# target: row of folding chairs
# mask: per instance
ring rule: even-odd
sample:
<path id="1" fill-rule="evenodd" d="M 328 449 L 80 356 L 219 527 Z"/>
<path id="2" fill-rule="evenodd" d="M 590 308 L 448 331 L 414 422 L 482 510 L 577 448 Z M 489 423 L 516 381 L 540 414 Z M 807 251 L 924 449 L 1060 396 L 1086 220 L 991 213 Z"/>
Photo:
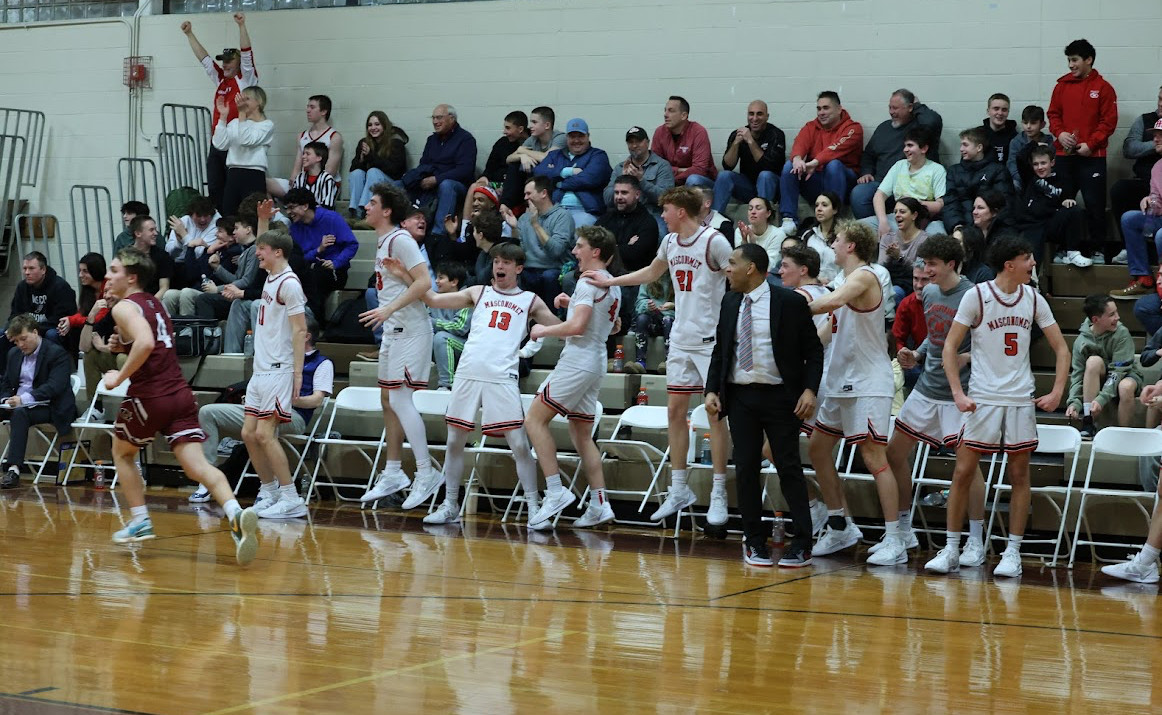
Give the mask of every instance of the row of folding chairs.
<path id="1" fill-rule="evenodd" d="M 1123 543 L 1094 539 L 1087 511 L 1096 504 L 1113 500 L 1133 503 L 1148 525 L 1158 494 L 1094 482 L 1095 463 L 1102 454 L 1136 458 L 1162 455 L 1162 431 L 1155 429 L 1109 427 L 1099 431 L 1091 444 L 1083 484 L 1075 486 L 1082 444 L 1079 432 L 1070 426 L 1038 425 L 1038 454 L 1059 456 L 1067 467 L 1065 483 L 1031 487 L 1033 498 L 1043 500 L 1057 514 L 1059 525 L 1055 536 L 1023 542 L 1051 546 L 1053 551 L 1041 557 L 1051 566 L 1057 566 L 1068 550 L 1068 566 L 1073 567 L 1079 546 L 1089 546 L 1091 558 L 1100 560 L 1095 547 L 1121 547 Z M 307 481 L 306 497 L 317 496 L 319 487 L 331 487 L 339 500 L 354 501 L 373 484 L 385 446 L 386 431 L 363 437 L 343 437 L 334 430 L 341 417 L 382 420 L 381 391 L 375 387 L 347 387 L 317 408 L 305 433 L 281 435 L 279 440 L 295 458 L 294 474 Z M 637 499 L 640 515 L 652 501 L 661 504 L 667 492 L 659 485 L 669 466 L 668 413 L 665 406 L 635 405 L 622 412 L 609 439 L 596 439 L 603 409 L 599 404 L 592 433 L 604 459 L 611 458 L 643 465 L 651 476 L 645 490 L 607 489 L 607 494 Z M 472 460 L 462 505 L 467 506 L 471 498 L 486 498 L 494 512 L 504 505 L 502 520 L 507 520 L 515 507 L 518 518 L 528 502 L 518 484 L 509 495 L 492 492 L 482 478 L 485 458 L 510 455 L 502 436 L 481 435 L 465 452 Z M 93 407 L 117 405 L 128 392 L 128 381 L 111 391 L 99 386 L 83 416 L 72 424 L 75 444 L 63 476 L 65 484 L 75 468 L 97 467 L 87 438 L 98 432 L 111 433 L 112 424 L 93 419 Z M 988 463 L 985 479 L 989 507 L 987 533 L 994 540 L 1005 540 L 1003 521 L 996 518 L 1003 500 L 1012 490 L 1005 478 L 1008 458 L 995 456 Z M 920 520 L 917 530 L 933 535 L 945 530 L 928 526 L 920 501 L 927 490 L 950 487 L 949 480 L 928 475 L 930 448 L 921 442 L 913 464 L 913 517 Z M 331 474 L 326 459 L 328 450 L 353 446 L 369 465 L 367 479 L 346 480 Z M 49 425 L 34 425 L 30 433 L 46 443 L 45 457 L 27 461 L 38 469 L 34 481 L 57 476 L 50 471 L 59 462 L 51 459 L 61 439 Z M 422 390 L 412 396 L 421 415 L 442 420 L 450 402 L 451 392 Z M 872 477 L 854 470 L 856 446 L 841 442 L 834 463 L 844 481 L 871 481 Z M 697 405 L 691 416 L 689 466 L 693 470 L 710 468 L 693 460 L 698 436 L 710 428 L 704 405 Z M 582 503 L 589 489 L 577 490 L 581 467 L 579 456 L 567 450 L 559 450 L 558 459 L 570 468 L 569 485 Z M 684 510 L 676 521 L 674 535 L 679 533 L 682 517 L 704 516 L 704 510 Z M 1067 524 L 1071 501 L 1079 499 L 1073 529 Z M 255 476 L 247 463 L 235 492 L 244 479 Z M 773 512 L 770 488 L 764 488 L 764 501 Z M 627 524 L 656 525 L 643 519 L 620 520 Z M 443 444 L 429 444 L 430 453 L 442 454 Z M 773 466 L 765 470 L 767 481 L 778 476 Z M 536 395 L 522 395 L 526 410 Z M 655 434 L 655 442 L 641 438 L 643 432 Z M 626 430 L 638 430 L 633 438 L 622 436 Z M 566 420 L 558 415 L 553 422 L 562 427 Z M 998 523 L 1002 533 L 993 534 Z M 344 491 L 358 491 L 350 497 Z"/>
<path id="2" fill-rule="evenodd" d="M 351 386 L 343 389 L 335 396 L 326 419 L 317 422 L 300 454 L 299 468 L 304 474 L 309 470 L 304 461 L 311 446 L 317 451 L 305 493 L 308 500 L 317 496 L 321 487 L 329 487 L 340 501 L 356 501 L 374 483 L 386 446 L 386 428 L 371 434 L 341 436 L 335 428 L 343 424 L 367 424 L 383 419 L 380 388 Z M 502 521 L 508 521 L 515 508 L 517 517 L 527 508 L 528 500 L 519 485 L 515 483 L 512 492 L 503 494 L 489 489 L 482 477 L 486 459 L 511 455 L 503 436 L 477 433 L 471 438 L 465 454 L 467 477 L 461 506 L 462 514 L 470 503 L 480 498 L 488 500 L 491 511 L 502 513 Z M 420 390 L 413 393 L 413 402 L 423 418 L 442 420 L 448 409 L 452 392 Z M 341 448 L 357 454 L 367 466 L 367 477 L 352 479 L 334 472 L 328 461 L 328 454 Z M 557 458 L 562 467 L 572 467 L 567 474 L 570 489 L 576 491 L 576 481 L 582 467 L 577 453 L 559 449 Z M 444 454 L 445 445 L 429 441 L 429 452 L 433 457 L 433 468 L 442 470 L 442 460 L 436 457 Z M 595 434 L 603 413 L 603 407 L 598 402 L 593 429 Z M 527 411 L 536 395 L 522 395 L 522 403 Z M 566 425 L 566 419 L 558 415 L 552 420 L 557 427 Z M 434 496 L 428 510 L 436 507 Z M 405 442 L 404 451 L 410 450 L 410 445 Z"/>
<path id="3" fill-rule="evenodd" d="M 1079 432 L 1071 426 L 1038 425 L 1038 455 L 1060 457 L 1065 471 L 1064 483 L 1030 487 L 1032 498 L 1044 502 L 1057 517 L 1057 532 L 1043 538 L 1024 538 L 1024 545 L 1046 545 L 1053 549 L 1040 558 L 1054 568 L 1068 556 L 1068 567 L 1073 567 L 1079 547 L 1089 546 L 1091 559 L 1101 561 L 1095 547 L 1124 547 L 1124 543 L 1094 539 L 1088 516 L 1093 506 L 1104 501 L 1130 501 L 1148 526 L 1158 493 L 1107 485 L 1095 480 L 1094 471 L 1101 454 L 1136 458 L 1162 455 L 1162 431 L 1154 429 L 1108 427 L 1100 431 L 1091 444 L 1083 482 L 1078 487 L 1077 474 L 1081 459 L 1082 440 Z M 643 513 L 650 501 L 662 502 L 667 492 L 659 485 L 669 465 L 670 450 L 643 439 L 618 438 L 624 428 L 665 433 L 669 426 L 666 406 L 633 406 L 623 413 L 610 439 L 598 440 L 604 456 L 642 464 L 650 473 L 650 482 L 644 491 L 608 491 L 616 495 L 640 497 L 638 512 Z M 987 522 L 985 530 L 991 541 L 1007 542 L 1003 519 L 997 518 L 1013 488 L 1006 478 L 1008 459 L 1003 455 L 994 455 L 981 465 L 985 483 Z M 928 526 L 921 498 L 933 489 L 949 489 L 952 481 L 929 474 L 931 448 L 921 441 L 912 464 L 913 501 L 910 506 L 914 521 L 920 522 L 916 529 L 931 536 L 944 533 L 946 528 Z M 854 469 L 857 446 L 839 442 L 834 465 L 844 482 L 875 481 L 872 476 Z M 709 429 L 709 418 L 702 404 L 693 409 L 690 419 L 690 445 L 687 462 L 690 472 L 711 468 L 694 460 L 698 436 Z M 777 470 L 772 466 L 765 468 L 764 503 L 771 512 L 775 511 L 770 480 L 777 477 Z M 680 512 L 673 534 L 678 537 L 682 518 L 705 516 L 705 509 L 693 508 Z M 1069 523 L 1072 501 L 1077 500 L 1073 524 Z M 815 473 L 805 466 L 804 473 L 811 480 Z M 889 439 L 896 425 L 893 417 L 889 431 Z M 647 521 L 632 521 L 636 524 L 654 524 Z"/>

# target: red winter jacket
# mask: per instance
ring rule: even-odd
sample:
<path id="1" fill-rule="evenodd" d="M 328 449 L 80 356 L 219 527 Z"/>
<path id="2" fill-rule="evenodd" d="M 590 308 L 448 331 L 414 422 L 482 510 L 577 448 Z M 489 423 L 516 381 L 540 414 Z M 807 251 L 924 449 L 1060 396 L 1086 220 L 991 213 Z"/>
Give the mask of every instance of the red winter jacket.
<path id="1" fill-rule="evenodd" d="M 1063 132 L 1075 133 L 1079 142 L 1087 144 L 1095 157 L 1107 157 L 1108 140 L 1116 128 L 1118 117 L 1116 91 L 1097 71 L 1092 69 L 1086 77 L 1079 79 L 1068 73 L 1058 79 L 1052 94 L 1047 114 L 1050 131 L 1055 138 Z M 1066 155 L 1065 150 L 1059 146 L 1058 155 Z"/>
<path id="2" fill-rule="evenodd" d="M 817 159 L 821 165 L 838 158 L 843 164 L 858 174 L 863 148 L 863 132 L 862 125 L 852 119 L 846 110 L 841 110 L 841 114 L 836 126 L 826 130 L 816 118 L 805 124 L 795 139 L 790 153 L 791 157 L 798 156 L 807 161 Z"/>

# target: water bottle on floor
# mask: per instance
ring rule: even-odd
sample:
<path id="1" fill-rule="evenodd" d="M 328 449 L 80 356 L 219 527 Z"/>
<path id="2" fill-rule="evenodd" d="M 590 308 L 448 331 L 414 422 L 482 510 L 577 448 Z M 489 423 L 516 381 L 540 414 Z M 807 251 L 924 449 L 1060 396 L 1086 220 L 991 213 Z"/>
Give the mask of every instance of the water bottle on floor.
<path id="1" fill-rule="evenodd" d="M 712 464 L 712 457 L 711 442 L 709 433 L 705 433 L 701 443 L 699 455 L 699 463 L 704 464 Z"/>
<path id="2" fill-rule="evenodd" d="M 785 542 L 785 528 L 783 518 L 783 514 L 780 510 L 775 513 L 775 520 L 773 525 L 772 542 L 777 546 L 782 546 Z"/>

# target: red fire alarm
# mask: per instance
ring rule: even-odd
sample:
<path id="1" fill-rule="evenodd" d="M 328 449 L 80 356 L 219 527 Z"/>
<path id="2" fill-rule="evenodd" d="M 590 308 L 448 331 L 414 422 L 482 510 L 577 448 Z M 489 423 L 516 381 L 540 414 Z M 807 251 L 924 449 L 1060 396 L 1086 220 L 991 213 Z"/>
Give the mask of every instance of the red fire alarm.
<path id="1" fill-rule="evenodd" d="M 123 66 L 123 84 L 132 89 L 146 89 L 151 88 L 151 74 L 152 56 L 132 56 L 124 59 Z"/>

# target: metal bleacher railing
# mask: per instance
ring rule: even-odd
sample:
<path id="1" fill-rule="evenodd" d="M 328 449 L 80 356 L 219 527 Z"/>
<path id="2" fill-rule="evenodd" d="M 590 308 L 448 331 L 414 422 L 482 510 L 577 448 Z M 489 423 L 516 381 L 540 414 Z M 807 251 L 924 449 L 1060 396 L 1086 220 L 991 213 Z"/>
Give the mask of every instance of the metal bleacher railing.
<path id="1" fill-rule="evenodd" d="M 206 158 L 210 146 L 211 128 L 211 113 L 205 106 L 166 104 L 161 105 L 162 128 L 158 145 L 161 167 L 161 185 L 164 196 L 175 189 L 188 186 L 203 194 L 207 192 Z"/>
<path id="2" fill-rule="evenodd" d="M 39 111 L 0 107 L 0 236 L 0 260 L 3 264 L 2 272 L 7 273 L 17 234 L 17 215 L 25 212 L 24 188 L 36 186 L 43 150 L 45 115 Z"/>

